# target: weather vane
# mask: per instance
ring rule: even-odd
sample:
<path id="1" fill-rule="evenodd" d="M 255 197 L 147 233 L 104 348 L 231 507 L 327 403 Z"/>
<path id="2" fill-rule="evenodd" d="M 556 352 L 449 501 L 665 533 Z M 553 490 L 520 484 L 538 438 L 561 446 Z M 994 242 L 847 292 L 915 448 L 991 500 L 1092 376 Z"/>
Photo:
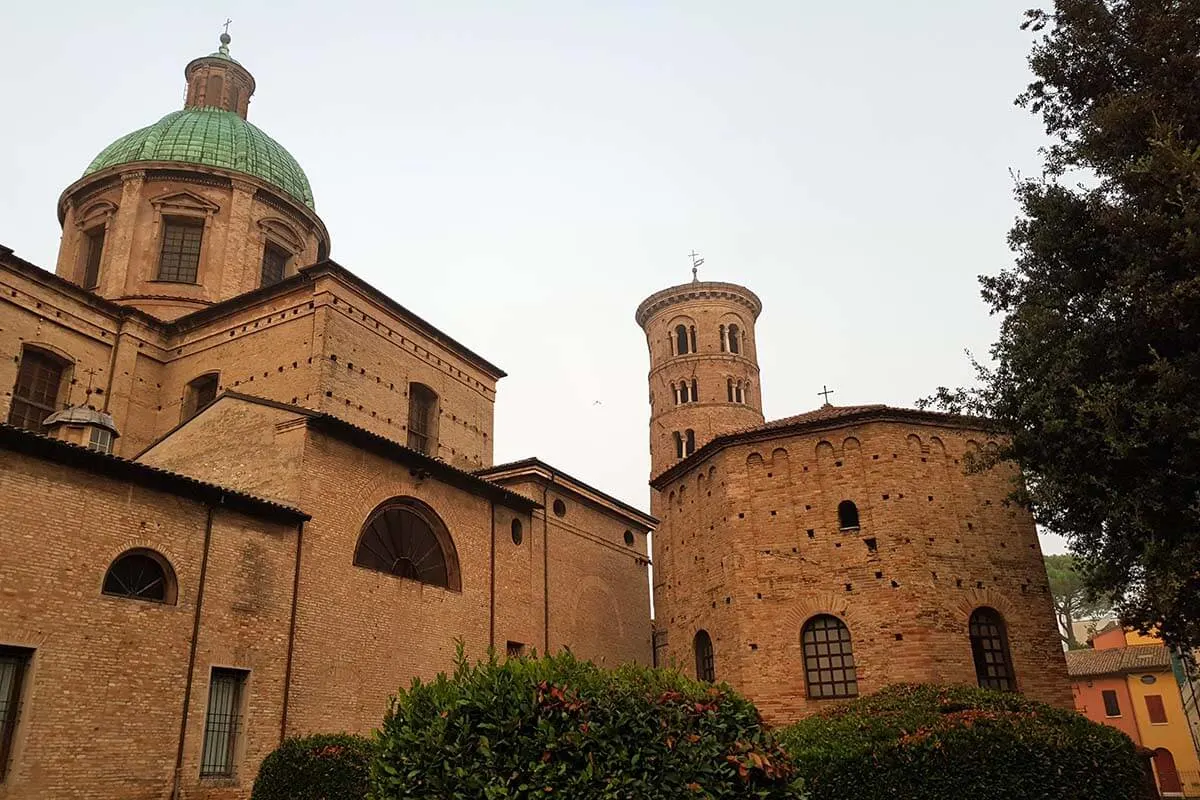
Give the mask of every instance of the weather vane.
<path id="1" fill-rule="evenodd" d="M 694 250 L 689 255 L 692 260 L 693 281 L 698 283 L 698 268 L 704 263 L 704 259 L 699 256 L 701 255 Z"/>

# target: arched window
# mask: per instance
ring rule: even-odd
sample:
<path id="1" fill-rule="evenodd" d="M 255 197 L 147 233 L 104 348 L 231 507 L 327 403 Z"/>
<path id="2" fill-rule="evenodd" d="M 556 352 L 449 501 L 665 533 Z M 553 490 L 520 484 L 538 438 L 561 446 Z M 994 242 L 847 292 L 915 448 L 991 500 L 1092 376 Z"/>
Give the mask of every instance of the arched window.
<path id="1" fill-rule="evenodd" d="M 1183 796 L 1183 790 L 1182 783 L 1173 756 L 1167 748 L 1158 748 L 1154 750 L 1153 761 L 1153 767 L 1158 779 L 1159 792 L 1165 796 Z"/>
<path id="2" fill-rule="evenodd" d="M 728 402 L 734 402 L 734 383 L 732 377 L 727 380 L 727 388 Z"/>
<path id="3" fill-rule="evenodd" d="M 743 384 L 741 381 L 737 381 L 735 388 L 735 402 L 740 403 L 744 403 L 744 395 Z"/>
<path id="4" fill-rule="evenodd" d="M 461 591 L 461 580 L 455 548 L 442 520 L 425 504 L 414 498 L 396 498 L 383 504 L 372 513 L 363 528 L 356 546 L 353 563 L 358 566 L 426 584 Z"/>
<path id="5" fill-rule="evenodd" d="M 679 384 L 679 390 L 680 402 L 685 404 L 690 401 L 689 387 L 686 381 L 681 381 Z"/>
<path id="6" fill-rule="evenodd" d="M 213 401 L 216 397 L 219 386 L 219 373 L 213 372 L 198 377 L 189 382 L 185 388 L 182 403 L 182 409 L 181 420 L 186 420 Z"/>
<path id="7" fill-rule="evenodd" d="M 43 350 L 26 347 L 22 349 L 16 381 L 12 391 L 12 397 L 8 419 L 8 424 L 37 432 L 41 432 L 43 421 L 59 409 L 59 397 L 67 362 Z"/>
<path id="8" fill-rule="evenodd" d="M 696 332 L 695 326 L 690 326 L 690 343 L 691 347 L 690 351 L 693 353 L 698 352 Z"/>
<path id="9" fill-rule="evenodd" d="M 698 383 L 697 379 L 693 378 L 691 384 L 691 402 L 699 402 L 698 389 Z"/>
<path id="10" fill-rule="evenodd" d="M 709 634 L 704 630 L 699 630 L 694 637 L 694 649 L 696 665 L 696 676 L 699 681 L 715 682 L 715 669 L 713 645 Z"/>
<path id="11" fill-rule="evenodd" d="M 207 82 L 205 101 L 205 105 L 209 107 L 221 107 L 221 96 L 223 88 L 223 81 L 220 75 L 210 75 Z"/>
<path id="12" fill-rule="evenodd" d="M 105 595 L 174 605 L 176 601 L 176 588 L 174 572 L 168 561 L 155 551 L 140 548 L 125 551 L 113 561 L 105 575 L 102 590 Z"/>
<path id="13" fill-rule="evenodd" d="M 690 353 L 688 331 L 685 325 L 680 324 L 675 329 L 676 355 L 684 355 Z"/>
<path id="14" fill-rule="evenodd" d="M 969 623 L 969 636 L 978 685 L 982 688 L 994 689 L 1002 691 L 1016 691 L 1016 686 L 1009 651 L 1005 624 L 999 613 L 992 608 L 980 607 L 972 613 Z"/>
<path id="15" fill-rule="evenodd" d="M 511 537 L 514 544 L 519 545 L 523 542 L 523 527 L 521 521 L 515 518 L 511 522 Z"/>
<path id="16" fill-rule="evenodd" d="M 681 403 L 679 388 L 673 381 L 670 385 L 672 392 L 675 404 L 678 405 Z"/>
<path id="17" fill-rule="evenodd" d="M 675 447 L 676 454 L 676 458 L 682 459 L 684 456 L 684 450 L 683 439 L 679 431 L 674 431 L 672 435 Z"/>
<path id="18" fill-rule="evenodd" d="M 727 333 L 725 325 L 719 325 L 720 345 L 720 352 L 727 352 L 728 347 L 727 344 Z"/>
<path id="19" fill-rule="evenodd" d="M 739 354 L 740 352 L 739 330 L 737 325 L 730 325 L 728 328 L 728 342 L 729 352 L 735 354 Z"/>
<path id="20" fill-rule="evenodd" d="M 690 455 L 695 452 L 696 447 L 694 430 L 690 429 L 686 429 L 686 440 L 685 455 L 691 456 Z"/>
<path id="21" fill-rule="evenodd" d="M 846 500 L 838 504 L 838 513 L 839 525 L 842 530 L 856 529 L 860 527 L 859 512 L 854 502 Z"/>
<path id="22" fill-rule="evenodd" d="M 845 624 L 839 619 L 830 615 L 819 615 L 809 620 L 804 626 L 802 632 L 802 641 L 808 697 L 814 699 L 845 698 L 857 696 L 857 680 L 850 633 Z"/>
<path id="23" fill-rule="evenodd" d="M 428 455 L 436 455 L 437 447 L 437 431 L 438 395 L 429 387 L 423 384 L 414 382 L 409 385 L 409 411 L 407 444 L 409 448 Z"/>

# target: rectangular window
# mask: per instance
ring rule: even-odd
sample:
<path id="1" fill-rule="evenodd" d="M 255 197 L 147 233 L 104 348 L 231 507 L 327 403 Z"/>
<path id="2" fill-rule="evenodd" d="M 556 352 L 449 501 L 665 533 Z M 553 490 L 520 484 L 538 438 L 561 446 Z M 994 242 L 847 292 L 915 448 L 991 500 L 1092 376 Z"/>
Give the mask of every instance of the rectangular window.
<path id="1" fill-rule="evenodd" d="M 268 286 L 283 280 L 285 270 L 290 254 L 273 243 L 268 242 L 264 248 L 261 269 L 261 286 Z"/>
<path id="2" fill-rule="evenodd" d="M 202 220 L 185 218 L 164 218 L 163 224 L 162 246 L 157 280 L 187 283 L 196 283 L 197 278 L 204 224 Z"/>
<path id="3" fill-rule="evenodd" d="M 86 255 L 83 286 L 87 289 L 95 289 L 99 282 L 99 273 L 105 238 L 105 229 L 103 225 L 94 228 L 86 233 Z"/>
<path id="4" fill-rule="evenodd" d="M 1107 717 L 1117 717 L 1121 716 L 1121 712 L 1116 691 L 1110 690 L 1103 690 L 1102 695 L 1105 708 L 1105 713 Z"/>
<path id="5" fill-rule="evenodd" d="M 506 645 L 506 654 L 508 658 L 519 658 L 524 655 L 525 647 L 523 643 L 508 641 Z"/>
<path id="6" fill-rule="evenodd" d="M 417 383 L 411 383 L 409 389 L 408 447 L 424 454 L 431 455 L 436 454 L 436 438 L 435 431 L 437 408 L 437 394 L 427 386 Z"/>
<path id="7" fill-rule="evenodd" d="M 111 453 L 112 447 L 112 432 L 103 428 L 96 427 L 92 427 L 90 435 L 88 447 L 93 450 L 106 454 Z"/>
<path id="8" fill-rule="evenodd" d="M 1166 716 L 1163 700 L 1160 695 L 1146 695 L 1145 700 L 1151 724 L 1166 724 L 1168 720 Z"/>
<path id="9" fill-rule="evenodd" d="M 22 686 L 28 667 L 32 651 L 19 648 L 0 647 L 0 783 L 5 779 L 11 758 L 12 746 L 19 714 Z"/>
<path id="10" fill-rule="evenodd" d="M 218 668 L 212 670 L 204 737 L 200 777 L 233 777 L 235 770 L 235 760 L 242 721 L 242 700 L 248 672 L 242 670 Z"/>
<path id="11" fill-rule="evenodd" d="M 37 432 L 41 431 L 43 421 L 57 410 L 59 390 L 64 370 L 63 363 L 49 355 L 33 349 L 25 349 L 22 353 L 16 383 L 13 389 L 8 424 Z"/>

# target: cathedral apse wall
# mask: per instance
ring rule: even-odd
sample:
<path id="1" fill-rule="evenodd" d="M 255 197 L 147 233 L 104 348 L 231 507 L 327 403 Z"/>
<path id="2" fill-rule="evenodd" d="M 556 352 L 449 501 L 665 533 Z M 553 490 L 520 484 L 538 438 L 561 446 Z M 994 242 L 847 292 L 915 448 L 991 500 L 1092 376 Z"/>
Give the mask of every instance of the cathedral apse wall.
<path id="1" fill-rule="evenodd" d="M 967 455 L 993 445 L 982 433 L 931 419 L 941 416 L 899 411 L 889 419 L 841 426 L 826 424 L 716 448 L 680 474 L 668 473 L 656 481 L 662 522 L 655 536 L 656 616 L 668 639 L 660 655 L 696 674 L 696 632 L 704 630 L 712 640 L 715 679 L 731 682 L 755 702 L 770 721 L 782 722 L 811 714 L 838 700 L 810 698 L 801 633 L 807 622 L 820 615 L 836 616 L 849 631 L 858 695 L 898 682 L 977 683 L 969 622 L 976 608 L 994 609 L 1003 619 L 1017 692 L 1065 707 L 1071 699 L 1035 527 L 1028 512 L 1005 503 L 1016 471 L 1001 467 L 979 474 L 966 474 Z M 844 528 L 838 507 L 848 500 L 857 508 L 858 526 Z"/>

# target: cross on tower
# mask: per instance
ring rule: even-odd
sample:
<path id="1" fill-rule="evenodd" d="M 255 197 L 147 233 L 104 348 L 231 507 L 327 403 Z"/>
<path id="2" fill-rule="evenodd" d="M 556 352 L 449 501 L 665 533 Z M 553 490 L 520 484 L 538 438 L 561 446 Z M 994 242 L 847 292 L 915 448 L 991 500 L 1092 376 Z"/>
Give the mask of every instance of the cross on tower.
<path id="1" fill-rule="evenodd" d="M 817 393 L 819 396 L 823 396 L 825 405 L 830 405 L 828 398 L 830 394 L 834 393 L 834 391 L 827 388 L 827 386 L 823 385 L 823 391 Z"/>
<path id="2" fill-rule="evenodd" d="M 694 282 L 698 281 L 698 267 L 704 264 L 704 259 L 700 257 L 700 254 L 693 250 L 689 255 L 692 260 L 692 264 L 693 280 Z"/>

